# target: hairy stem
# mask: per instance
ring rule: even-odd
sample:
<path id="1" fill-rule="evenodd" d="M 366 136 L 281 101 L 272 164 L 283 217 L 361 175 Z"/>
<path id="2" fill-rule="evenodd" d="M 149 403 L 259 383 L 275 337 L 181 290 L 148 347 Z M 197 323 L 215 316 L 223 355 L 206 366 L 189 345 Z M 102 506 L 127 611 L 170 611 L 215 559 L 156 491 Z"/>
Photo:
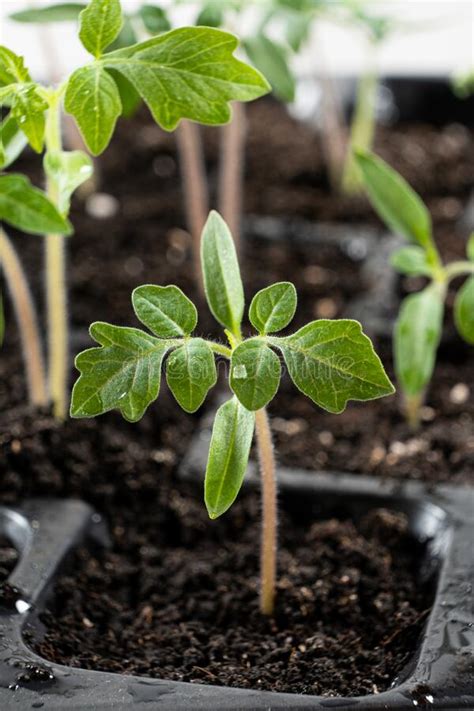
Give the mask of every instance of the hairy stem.
<path id="1" fill-rule="evenodd" d="M 0 262 L 11 296 L 19 328 L 25 365 L 30 403 L 38 407 L 47 405 L 48 397 L 45 369 L 37 317 L 35 307 L 23 268 L 12 244 L 4 230 L 0 228 Z"/>
<path id="2" fill-rule="evenodd" d="M 46 236 L 46 290 L 48 321 L 48 370 L 50 395 L 53 403 L 53 415 L 60 420 L 65 420 L 67 409 L 67 382 L 68 334 L 67 306 L 65 267 L 65 239 L 64 235 L 50 234 Z M 60 151 L 62 146 L 61 141 L 60 124 L 59 99 L 53 99 L 48 114 L 46 133 L 46 143 L 48 151 Z M 52 180 L 48 178 L 47 183 L 47 192 L 50 199 L 55 205 L 58 201 L 57 189 Z"/>
<path id="3" fill-rule="evenodd" d="M 353 195 L 363 190 L 363 185 L 359 170 L 353 155 L 353 149 L 360 149 L 366 151 L 371 149 L 375 127 L 375 102 L 378 80 L 375 72 L 371 72 L 360 78 L 358 86 L 355 111 L 352 123 L 350 141 L 342 181 L 343 192 Z"/>
<path id="4" fill-rule="evenodd" d="M 231 122 L 222 129 L 219 184 L 219 211 L 227 223 L 232 234 L 237 251 L 239 251 L 240 239 L 240 227 L 243 197 L 243 177 L 246 131 L 246 116 L 244 104 L 236 101 L 233 105 L 233 114 Z"/>
<path id="5" fill-rule="evenodd" d="M 277 530 L 277 501 L 276 470 L 270 425 L 267 412 L 264 408 L 256 412 L 256 428 L 258 452 L 261 474 L 262 498 L 262 519 L 260 579 L 260 610 L 265 615 L 272 615 L 274 610 L 276 578 Z"/>
<path id="6" fill-rule="evenodd" d="M 195 275 L 199 288 L 203 294 L 203 286 L 200 257 L 200 243 L 201 233 L 207 218 L 209 210 L 209 200 L 205 164 L 200 130 L 197 124 L 187 120 L 182 120 L 176 132 L 177 141 L 182 173 L 187 224 L 193 243 L 193 259 Z"/>

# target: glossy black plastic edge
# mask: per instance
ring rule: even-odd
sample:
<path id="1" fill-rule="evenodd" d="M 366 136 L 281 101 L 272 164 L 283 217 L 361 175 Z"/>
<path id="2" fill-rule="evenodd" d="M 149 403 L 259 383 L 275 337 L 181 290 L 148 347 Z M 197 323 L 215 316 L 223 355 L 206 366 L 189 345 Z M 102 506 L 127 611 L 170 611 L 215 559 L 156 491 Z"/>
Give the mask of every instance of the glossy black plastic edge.
<path id="1" fill-rule="evenodd" d="M 0 526 L 20 550 L 20 561 L 8 583 L 22 592 L 20 611 L 4 610 L 0 616 L 0 708 L 4 711 L 43 708 L 48 711 L 83 711 L 175 709 L 245 709 L 259 711 L 271 709 L 294 709 L 351 711 L 362 710 L 379 711 L 430 708 L 446 711 L 474 708 L 472 585 L 474 566 L 472 549 L 474 538 L 474 490 L 441 486 L 432 491 L 415 482 L 380 481 L 361 476 L 281 470 L 279 476 L 281 495 L 305 506 L 317 506 L 328 498 L 339 499 L 352 508 L 385 506 L 406 511 L 414 534 L 431 540 L 432 555 L 440 558 L 441 566 L 435 601 L 416 659 L 402 681 L 393 689 L 378 695 L 353 698 L 328 698 L 236 689 L 88 671 L 49 663 L 30 650 L 24 639 L 24 631 L 41 608 L 68 553 L 82 541 L 89 538 L 102 545 L 107 541 L 99 518 L 86 504 L 79 501 L 29 501 L 20 509 L 0 508 Z M 195 477 L 195 465 L 201 466 L 205 443 L 205 431 L 184 466 L 183 475 Z M 29 664 L 44 670 L 43 680 L 21 682 Z M 250 484 L 256 479 L 254 466 L 250 465 L 248 480 Z"/>

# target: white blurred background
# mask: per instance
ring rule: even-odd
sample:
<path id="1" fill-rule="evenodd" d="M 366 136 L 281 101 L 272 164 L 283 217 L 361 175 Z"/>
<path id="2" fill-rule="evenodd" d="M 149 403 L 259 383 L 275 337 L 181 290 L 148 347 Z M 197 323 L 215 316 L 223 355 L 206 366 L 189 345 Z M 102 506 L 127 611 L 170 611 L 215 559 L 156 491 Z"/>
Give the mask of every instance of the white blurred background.
<path id="1" fill-rule="evenodd" d="M 468 71 L 474 66 L 474 0 L 371 0 L 374 12 L 395 17 L 412 29 L 397 33 L 385 42 L 378 52 L 378 64 L 381 75 L 451 76 Z M 52 53 L 56 58 L 58 74 L 65 73 L 87 57 L 76 36 L 73 23 L 43 26 L 43 30 L 8 20 L 9 14 L 29 7 L 54 4 L 54 0 L 0 0 L 0 41 L 25 57 L 27 65 L 37 79 L 44 79 L 47 73 L 44 46 L 47 42 L 56 46 Z M 349 76 L 358 74 L 365 67 L 367 47 L 364 35 L 356 29 L 321 20 L 311 42 L 294 64 L 295 72 L 306 75 L 318 73 L 317 61 L 320 50 L 325 58 L 326 68 L 336 75 Z M 196 16 L 196 10 L 189 7 L 173 9 L 172 16 L 176 24 L 185 24 Z M 246 11 L 239 20 L 247 31 L 252 23 L 252 11 Z M 130 10 L 140 4 L 142 0 L 122 0 L 123 9 Z M 156 3 L 164 7 L 170 7 L 172 0 L 161 0 Z"/>

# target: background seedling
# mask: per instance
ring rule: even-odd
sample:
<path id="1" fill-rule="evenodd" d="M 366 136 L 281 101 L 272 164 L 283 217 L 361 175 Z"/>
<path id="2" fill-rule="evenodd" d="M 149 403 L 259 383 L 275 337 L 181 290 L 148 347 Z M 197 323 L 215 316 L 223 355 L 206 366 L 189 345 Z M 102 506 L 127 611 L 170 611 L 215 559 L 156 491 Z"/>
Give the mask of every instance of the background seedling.
<path id="1" fill-rule="evenodd" d="M 431 217 L 424 203 L 400 175 L 373 154 L 357 152 L 355 157 L 369 197 L 375 209 L 391 230 L 406 237 L 412 244 L 399 250 L 392 255 L 392 265 L 403 274 L 428 277 L 429 283 L 421 292 L 406 297 L 402 303 L 394 334 L 394 355 L 397 377 L 405 397 L 407 420 L 414 429 L 419 423 L 419 411 L 434 370 L 438 345 L 441 337 L 446 296 L 451 281 L 458 277 L 468 276 L 458 291 L 454 307 L 455 324 L 460 335 L 467 343 L 474 344 L 474 234 L 467 243 L 467 260 L 444 264 L 433 238 Z"/>
<path id="2" fill-rule="evenodd" d="M 66 413 L 66 404 L 68 331 L 64 239 L 73 230 L 67 219 L 71 194 L 91 175 L 92 165 L 90 157 L 80 151 L 63 151 L 61 125 L 63 107 L 75 119 L 90 153 L 97 155 L 104 151 L 111 140 L 117 120 L 132 92 L 147 104 L 156 122 L 166 130 L 174 130 L 182 118 L 213 125 L 227 123 L 230 118 L 229 101 L 247 101 L 267 93 L 269 86 L 259 73 L 232 55 L 238 43 L 234 35 L 210 28 L 180 28 L 150 40 L 110 51 L 110 47 L 126 29 L 119 0 L 92 0 L 80 14 L 79 38 L 92 58 L 90 63 L 76 70 L 57 87 L 45 87 L 33 81 L 21 58 L 6 47 L 0 47 L 0 104 L 8 108 L 7 127 L 2 122 L 2 130 L 10 139 L 0 153 L 2 169 L 11 162 L 20 142 L 13 140 L 19 128 L 35 152 L 45 154 L 43 163 L 47 186 L 47 196 L 33 188 L 22 175 L 0 175 L 0 218 L 25 232 L 46 235 L 46 268 L 48 320 L 49 390 L 56 418 L 62 419 Z M 65 11 L 49 8 L 48 14 Z M 3 248 L 3 258 L 10 253 Z M 12 282 L 9 289 L 14 290 L 17 286 Z"/>
<path id="3" fill-rule="evenodd" d="M 226 512 L 237 498 L 246 471 L 253 435 L 256 431 L 262 482 L 262 525 L 260 606 L 263 614 L 272 614 L 274 607 L 276 572 L 277 509 L 274 454 L 266 407 L 278 390 L 281 376 L 281 356 L 296 387 L 319 406 L 333 413 L 343 412 L 348 400 L 370 400 L 391 394 L 394 390 L 370 341 L 355 320 L 315 320 L 288 337 L 274 335 L 289 325 L 296 311 L 297 297 L 294 286 L 287 282 L 274 284 L 256 294 L 250 304 L 249 319 L 257 334 L 244 338 L 241 332 L 245 305 L 243 287 L 235 248 L 229 229 L 221 217 L 215 212 L 210 215 L 203 232 L 201 255 L 206 297 L 212 314 L 225 330 L 228 346 L 193 335 L 198 321 L 197 309 L 178 287 L 145 285 L 135 289 L 131 298 L 138 320 L 154 335 L 139 329 L 116 326 L 100 322 L 93 323 L 89 333 L 100 346 L 79 354 L 75 364 L 81 374 L 73 389 L 71 411 L 72 417 L 93 417 L 117 408 L 127 420 L 138 421 L 159 394 L 162 368 L 164 363 L 168 386 L 180 406 L 187 412 L 195 412 L 217 380 L 214 356 L 224 357 L 230 362 L 229 383 L 233 396 L 218 409 L 214 423 L 205 478 L 205 502 L 210 517 L 214 519 Z"/>

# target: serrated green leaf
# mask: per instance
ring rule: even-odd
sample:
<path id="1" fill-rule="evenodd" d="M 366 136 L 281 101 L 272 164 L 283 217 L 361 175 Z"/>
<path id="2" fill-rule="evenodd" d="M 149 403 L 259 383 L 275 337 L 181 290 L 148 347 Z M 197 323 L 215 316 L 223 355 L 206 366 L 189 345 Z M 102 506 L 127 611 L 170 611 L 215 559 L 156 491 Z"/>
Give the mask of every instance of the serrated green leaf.
<path id="1" fill-rule="evenodd" d="M 198 317 L 196 308 L 193 304 L 178 287 L 173 285 L 164 287 L 152 285 L 143 285 L 134 290 L 132 296 L 132 302 L 135 313 L 139 320 L 156 335 L 163 338 L 177 338 L 187 336 L 196 328 Z"/>
<path id="2" fill-rule="evenodd" d="M 31 82 L 31 78 L 28 71 L 25 66 L 23 58 L 16 54 L 5 46 L 0 46 L 0 85 L 6 85 L 18 82 L 18 83 Z"/>
<path id="3" fill-rule="evenodd" d="M 48 107 L 47 102 L 38 94 L 37 87 L 33 84 L 25 84 L 19 88 L 15 95 L 12 105 L 12 116 L 27 138 L 30 145 L 35 152 L 41 153 L 43 149 L 46 120 L 45 112 Z"/>
<path id="4" fill-rule="evenodd" d="M 165 355 L 170 347 L 167 341 L 157 339 L 137 329 L 116 326 L 98 322 L 93 324 L 90 329 L 91 336 L 102 346 L 84 351 L 77 356 L 75 364 L 81 374 L 73 388 L 71 404 L 71 416 L 76 418 L 97 416 L 114 409 L 119 410 L 124 418 L 132 422 L 137 421 L 142 417 L 147 407 L 158 397 L 161 380 L 161 366 Z"/>
<path id="5" fill-rule="evenodd" d="M 356 151 L 355 158 L 357 164 L 360 169 L 367 192 L 374 208 L 389 228 L 426 248 L 432 244 L 432 233 L 431 220 L 428 210 L 420 198 L 400 175 L 381 159 L 372 154 Z"/>
<path id="6" fill-rule="evenodd" d="M 215 2 L 212 1 L 205 4 L 200 11 L 195 24 L 198 26 L 204 26 L 216 28 L 221 27 L 224 21 L 224 14 L 222 6 Z"/>
<path id="7" fill-rule="evenodd" d="M 239 266 L 234 243 L 229 229 L 222 217 L 216 212 L 212 210 L 204 227 L 201 240 L 201 261 L 203 272 L 205 293 L 211 311 L 217 321 L 235 335 L 240 335 L 240 327 L 244 310 L 244 295 Z"/>
<path id="8" fill-rule="evenodd" d="M 250 101 L 268 92 L 268 86 L 264 78 L 256 71 L 231 55 L 239 43 L 234 36 L 213 28 L 178 28 L 141 44 L 104 55 L 101 61 L 105 67 L 117 70 L 127 78 L 146 102 L 158 124 L 167 130 L 174 130 L 180 119 L 185 118 L 211 125 L 226 123 L 230 118 L 229 100 Z"/>
<path id="9" fill-rule="evenodd" d="M 401 273 L 413 276 L 430 276 L 433 270 L 427 260 L 425 250 L 420 247 L 414 246 L 408 246 L 400 249 L 393 253 L 390 258 L 390 262 L 395 269 Z"/>
<path id="10" fill-rule="evenodd" d="M 466 251 L 468 258 L 470 261 L 474 261 L 474 233 L 472 233 L 469 238 L 467 243 L 467 247 Z"/>
<path id="11" fill-rule="evenodd" d="M 57 190 L 58 198 L 58 206 L 61 213 L 66 214 L 69 210 L 71 196 L 75 190 L 92 176 L 93 172 L 93 165 L 89 156 L 81 151 L 74 151 L 70 152 L 60 151 L 55 152 L 48 152 L 45 156 L 44 163 L 45 172 L 55 185 Z"/>
<path id="12" fill-rule="evenodd" d="M 102 55 L 103 51 L 115 40 L 121 29 L 122 25 L 122 14 L 120 0 L 91 0 L 87 7 L 81 12 L 80 19 L 80 29 L 79 36 L 82 43 L 89 53 L 98 58 Z"/>
<path id="13" fill-rule="evenodd" d="M 278 282 L 258 292 L 253 299 L 249 311 L 249 317 L 252 324 L 261 334 L 265 334 L 277 332 L 285 328 L 293 320 L 297 305 L 297 295 L 296 290 L 293 284 L 289 282 Z"/>
<path id="14" fill-rule="evenodd" d="M 205 502 L 208 513 L 211 519 L 215 519 L 227 511 L 235 500 L 240 490 L 247 467 L 255 424 L 255 415 L 244 408 L 239 402 L 237 398 L 233 397 L 218 409 L 214 423 L 205 478 Z"/>
<path id="15" fill-rule="evenodd" d="M 0 169 L 3 170 L 12 164 L 24 149 L 27 144 L 27 139 L 10 113 L 0 124 Z"/>
<path id="16" fill-rule="evenodd" d="M 454 313 L 456 328 L 463 339 L 469 344 L 474 345 L 474 276 L 470 276 L 465 282 L 456 295 L 454 306 Z"/>
<path id="17" fill-rule="evenodd" d="M 184 341 L 182 345 L 172 352 L 167 361 L 166 372 L 167 382 L 177 402 L 186 412 L 193 413 L 203 404 L 208 392 L 217 383 L 217 374 L 214 355 L 208 343 L 200 338 L 194 338 Z"/>
<path id="18" fill-rule="evenodd" d="M 148 33 L 152 35 L 156 35 L 171 30 L 171 24 L 165 11 L 160 6 L 145 4 L 139 8 L 139 15 Z"/>
<path id="19" fill-rule="evenodd" d="M 386 374 L 369 338 L 364 334 L 359 323 L 351 320 L 320 320 L 309 323 L 291 336 L 284 338 L 268 338 L 269 342 L 281 349 L 291 378 L 296 386 L 300 390 L 321 407 L 333 413 L 341 413 L 349 400 L 369 400 L 379 398 L 393 393 L 394 389 Z"/>
<path id="20" fill-rule="evenodd" d="M 115 127 L 116 122 L 122 111 L 120 97 L 117 86 L 112 78 L 100 64 L 96 63 L 76 70 L 69 79 L 65 96 L 65 110 L 74 116 L 87 146 L 93 155 L 98 155 L 103 152 L 109 143 Z"/>
<path id="21" fill-rule="evenodd" d="M 421 393 L 429 382 L 433 372 L 437 350 L 441 334 L 443 315 L 443 299 L 435 285 L 431 285 L 420 292 L 409 296 L 403 301 L 395 328 L 394 341 L 394 355 L 397 377 L 404 392 L 411 396 Z"/>
<path id="22" fill-rule="evenodd" d="M 86 3 L 63 3 L 44 7 L 32 7 L 9 15 L 10 19 L 24 23 L 45 23 L 71 21 L 77 20 L 82 10 L 86 8 Z"/>
<path id="23" fill-rule="evenodd" d="M 0 175 L 0 219 L 21 230 L 28 233 L 42 235 L 50 233 L 67 235 L 72 233 L 72 228 L 69 222 L 65 219 L 42 191 L 32 186 L 28 179 L 24 176 L 19 174 Z"/>
<path id="24" fill-rule="evenodd" d="M 266 406 L 273 398 L 278 390 L 281 374 L 281 366 L 279 358 L 263 340 L 257 338 L 245 341 L 236 347 L 232 354 L 231 363 L 230 386 L 240 402 L 247 410 L 256 411 Z"/>
<path id="25" fill-rule="evenodd" d="M 280 45 L 262 33 L 245 40 L 244 45 L 245 50 L 250 60 L 254 65 L 267 79 L 278 98 L 285 102 L 292 102 L 295 97 L 295 90 L 296 86 L 295 79 L 289 67 L 287 51 Z"/>

